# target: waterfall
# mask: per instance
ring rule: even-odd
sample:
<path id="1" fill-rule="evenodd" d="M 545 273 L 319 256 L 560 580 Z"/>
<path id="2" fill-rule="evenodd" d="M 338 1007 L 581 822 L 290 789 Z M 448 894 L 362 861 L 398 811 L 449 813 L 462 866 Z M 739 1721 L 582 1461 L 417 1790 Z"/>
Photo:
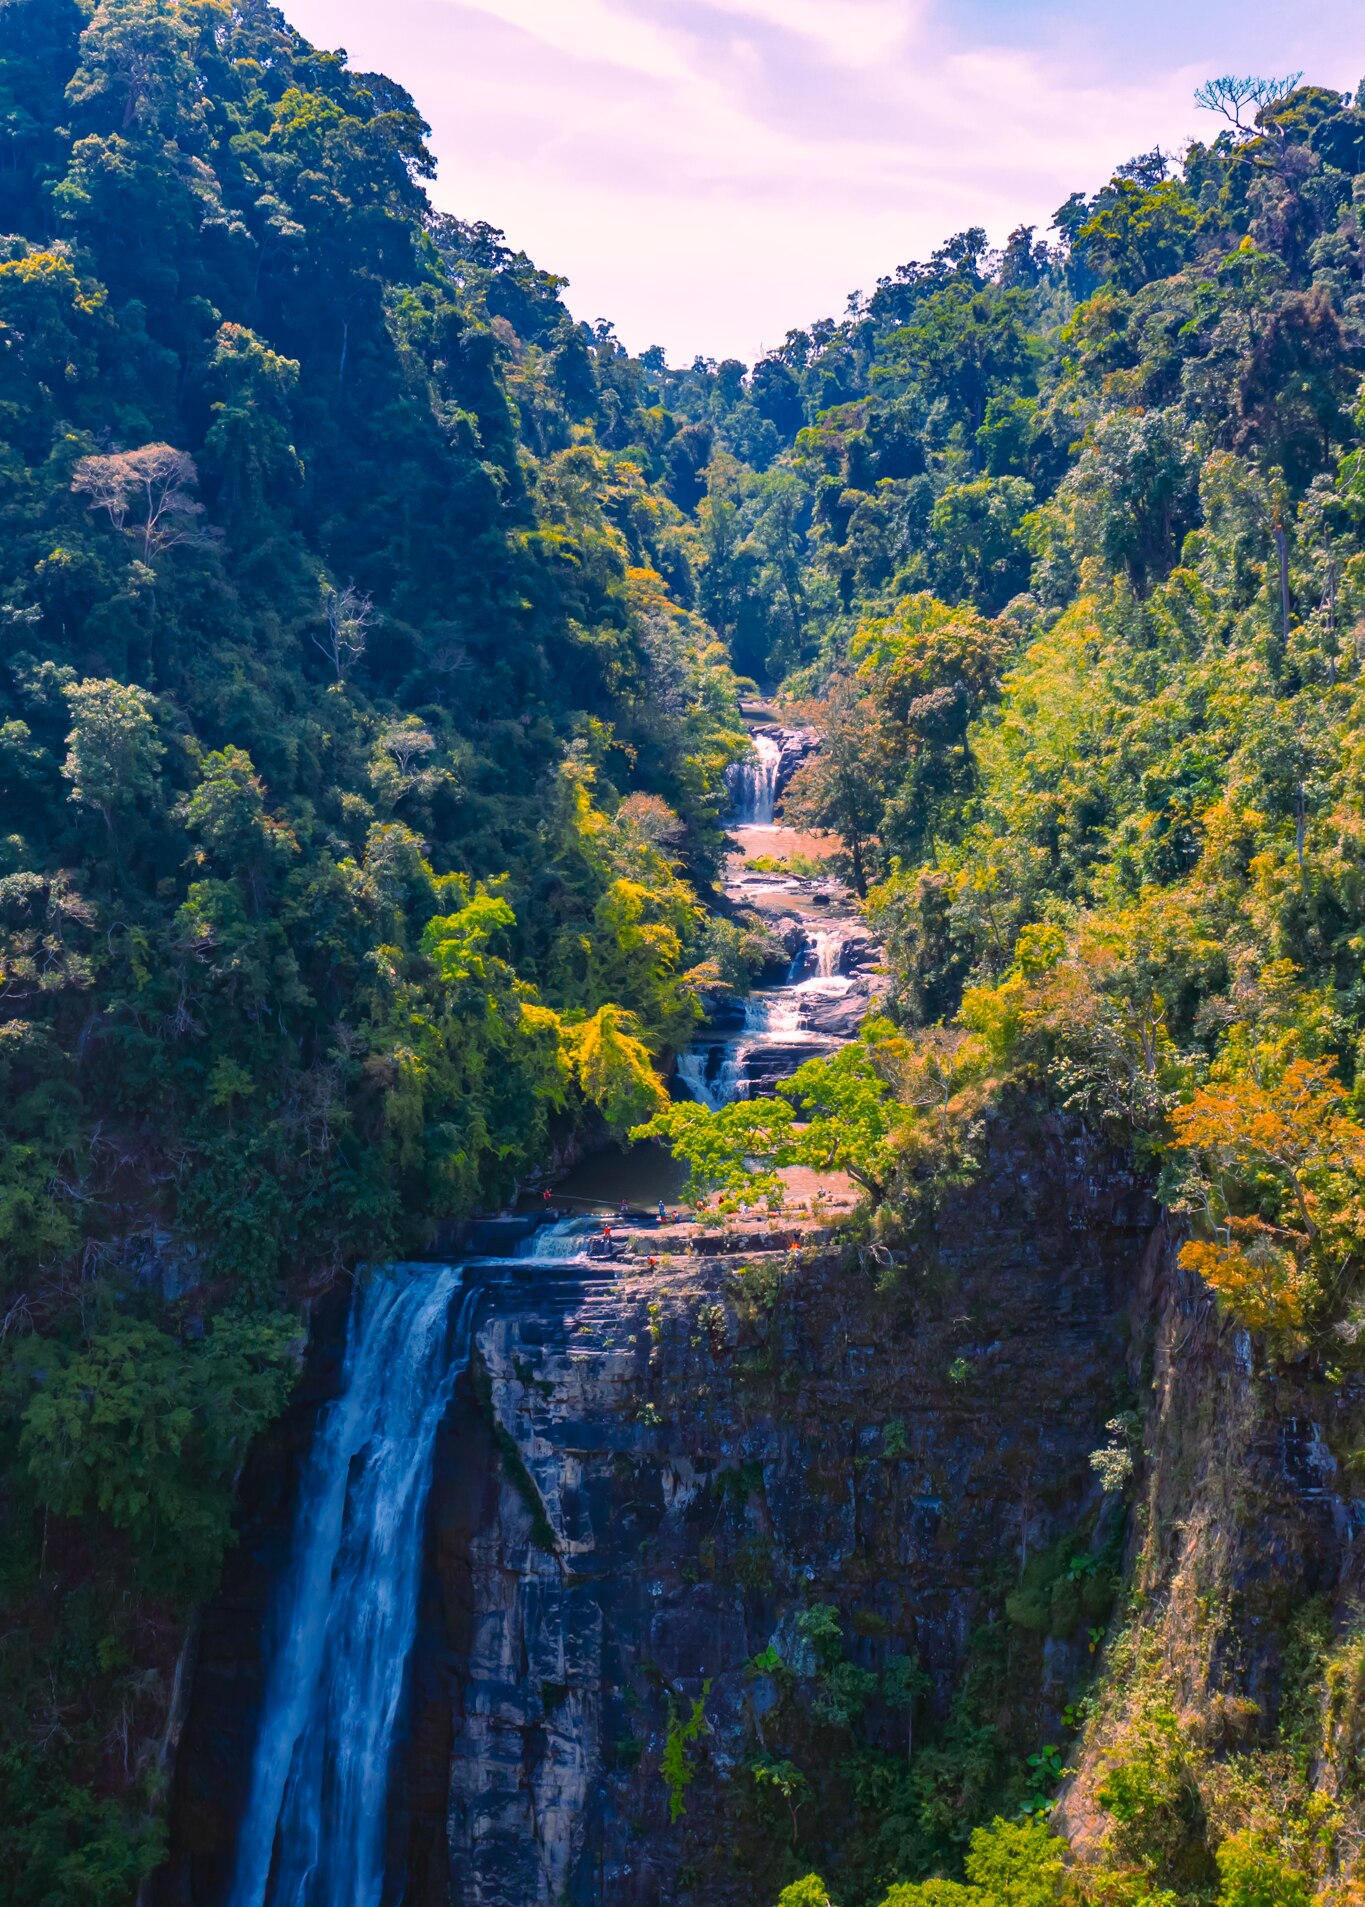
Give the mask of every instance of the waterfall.
<path id="1" fill-rule="evenodd" d="M 585 1255 L 583 1248 L 589 1238 L 600 1230 L 602 1221 L 597 1215 L 583 1215 L 557 1221 L 539 1228 L 519 1249 L 519 1257 L 563 1263 L 581 1262 Z"/>
<path id="2" fill-rule="evenodd" d="M 775 818 L 775 809 L 782 756 L 781 745 L 775 738 L 762 732 L 755 732 L 752 737 L 754 755 L 750 759 L 733 765 L 728 774 L 734 806 L 734 821 L 739 826 L 773 827 Z"/>
<path id="3" fill-rule="evenodd" d="M 703 1046 L 695 1043 L 679 1054 L 677 1062 L 677 1075 L 693 1100 L 713 1111 L 719 1110 L 724 1101 L 717 1096 L 711 1080 L 708 1076 L 710 1055 L 716 1050 L 714 1046 Z"/>
<path id="4" fill-rule="evenodd" d="M 858 990 L 858 981 L 841 971 L 856 925 L 842 920 L 820 928 L 805 928 L 783 984 L 757 989 L 742 1002 L 744 1033 L 726 1038 L 704 1030 L 677 1058 L 677 1078 L 692 1100 L 712 1110 L 771 1091 L 801 1063 L 802 1050 L 811 1056 L 833 1050 L 847 1035 L 847 1018 L 839 1012 L 839 1002 Z"/>
<path id="5" fill-rule="evenodd" d="M 778 991 L 753 993 L 744 1003 L 745 1029 L 758 1033 L 789 1034 L 798 1031 L 801 1026 L 802 1003 L 794 987 Z"/>
<path id="6" fill-rule="evenodd" d="M 399 1266 L 377 1275 L 356 1293 L 350 1316 L 341 1394 L 322 1416 L 302 1481 L 290 1567 L 281 1586 L 249 1798 L 239 1838 L 231 1907 L 379 1907 L 382 1888 L 389 1765 L 414 1637 L 424 1517 L 435 1437 L 456 1379 L 467 1361 L 475 1291 L 466 1292 L 452 1338 L 449 1312 L 463 1269 L 454 1265 Z"/>
<path id="7" fill-rule="evenodd" d="M 816 973 L 822 977 L 832 977 L 838 974 L 843 944 L 842 936 L 834 931 L 818 931 L 814 937 L 814 950 L 816 958 Z"/>
<path id="8" fill-rule="evenodd" d="M 748 1096 L 745 1063 L 752 1041 L 695 1042 L 678 1057 L 677 1074 L 692 1098 L 712 1111 L 718 1111 L 736 1099 Z"/>

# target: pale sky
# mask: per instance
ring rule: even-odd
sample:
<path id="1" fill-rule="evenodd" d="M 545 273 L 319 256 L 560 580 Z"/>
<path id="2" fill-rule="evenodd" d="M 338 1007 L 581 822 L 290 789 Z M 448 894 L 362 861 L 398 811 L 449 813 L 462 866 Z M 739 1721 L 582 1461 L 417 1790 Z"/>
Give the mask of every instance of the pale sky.
<path id="1" fill-rule="evenodd" d="M 1191 135 L 1210 136 L 1218 123 L 1192 105 L 1194 85 L 1215 72 L 1287 73 L 1352 91 L 1365 73 L 1365 5 L 1353 0 L 838 0 L 282 0 L 287 17 L 317 45 L 346 48 L 355 67 L 386 72 L 410 90 L 431 126 L 439 173 L 432 194 L 442 208 L 499 226 L 542 267 L 568 277 L 567 303 L 579 319 L 609 318 L 632 351 L 660 342 L 676 364 L 698 355 L 752 359 L 793 327 L 842 312 L 846 298 L 968 224 L 983 224 L 996 244 L 1021 220 L 1041 229 L 1072 189 L 1096 190 L 1116 164 L 1156 143 L 1176 152 Z"/>

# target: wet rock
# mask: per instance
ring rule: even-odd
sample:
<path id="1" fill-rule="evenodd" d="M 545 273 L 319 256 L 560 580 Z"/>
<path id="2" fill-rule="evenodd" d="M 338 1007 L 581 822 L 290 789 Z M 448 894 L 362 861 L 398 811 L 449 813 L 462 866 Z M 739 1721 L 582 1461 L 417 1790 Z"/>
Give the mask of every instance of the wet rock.
<path id="1" fill-rule="evenodd" d="M 813 990 L 802 999 L 801 1021 L 803 1028 L 834 1041 L 845 1041 L 855 1036 L 868 1010 L 867 994 L 851 990 L 845 993 L 823 993 Z"/>

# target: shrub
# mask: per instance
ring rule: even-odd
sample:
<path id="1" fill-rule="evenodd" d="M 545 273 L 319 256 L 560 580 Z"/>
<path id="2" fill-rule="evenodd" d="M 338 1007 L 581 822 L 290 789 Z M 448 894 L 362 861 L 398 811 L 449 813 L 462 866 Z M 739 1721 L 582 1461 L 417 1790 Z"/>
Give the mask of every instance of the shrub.
<path id="1" fill-rule="evenodd" d="M 1226 1837 L 1216 1854 L 1220 1880 L 1217 1907 L 1310 1907 L 1311 1895 L 1307 1881 L 1283 1856 L 1269 1837 L 1245 1829 Z"/>

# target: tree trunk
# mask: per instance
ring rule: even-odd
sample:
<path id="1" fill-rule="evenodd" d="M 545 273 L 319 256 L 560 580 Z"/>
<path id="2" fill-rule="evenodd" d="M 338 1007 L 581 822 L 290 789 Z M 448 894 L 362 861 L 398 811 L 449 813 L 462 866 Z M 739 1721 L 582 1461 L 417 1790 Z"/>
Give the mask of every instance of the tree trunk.
<path id="1" fill-rule="evenodd" d="M 848 843 L 855 889 L 860 900 L 865 900 L 867 896 L 867 886 L 863 862 L 861 840 L 854 836 Z"/>
<path id="2" fill-rule="evenodd" d="M 1288 640 L 1290 629 L 1290 599 L 1287 539 L 1283 526 L 1277 522 L 1274 528 L 1274 534 L 1278 559 L 1282 614 L 1282 628 L 1284 639 Z"/>

